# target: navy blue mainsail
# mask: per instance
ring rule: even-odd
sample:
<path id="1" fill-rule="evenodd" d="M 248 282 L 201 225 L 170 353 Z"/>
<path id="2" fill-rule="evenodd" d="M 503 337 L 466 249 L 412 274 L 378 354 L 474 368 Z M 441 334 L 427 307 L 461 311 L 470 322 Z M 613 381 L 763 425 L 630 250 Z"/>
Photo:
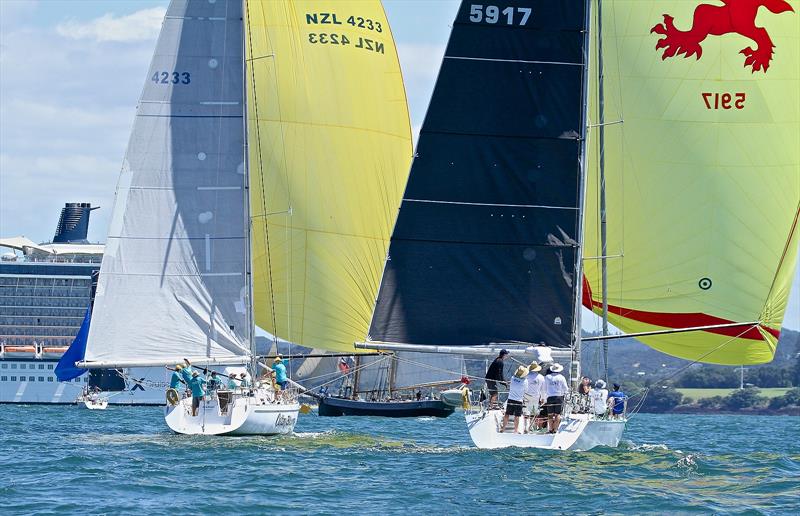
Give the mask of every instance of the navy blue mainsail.
<path id="1" fill-rule="evenodd" d="M 369 334 L 372 341 L 416 344 L 477 345 L 513 340 L 545 343 L 560 347 L 570 346 L 573 341 L 581 222 L 581 157 L 585 134 L 584 108 L 587 76 L 586 2 L 582 0 L 551 1 L 502 1 L 491 5 L 461 2 L 428 111 L 421 130 L 417 150 L 393 235 Z"/>

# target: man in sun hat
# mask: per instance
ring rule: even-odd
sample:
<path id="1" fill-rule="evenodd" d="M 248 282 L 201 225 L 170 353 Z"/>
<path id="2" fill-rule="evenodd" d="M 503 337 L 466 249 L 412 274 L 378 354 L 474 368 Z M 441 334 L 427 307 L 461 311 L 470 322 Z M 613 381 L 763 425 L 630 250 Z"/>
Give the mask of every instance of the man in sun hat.
<path id="1" fill-rule="evenodd" d="M 511 379 L 505 413 L 503 420 L 502 426 L 499 431 L 504 432 L 510 416 L 514 415 L 514 427 L 515 433 L 520 433 L 519 423 L 523 416 L 523 400 L 527 387 L 528 366 L 519 366 Z"/>
<path id="2" fill-rule="evenodd" d="M 507 383 L 504 378 L 504 360 L 509 353 L 506 349 L 502 349 L 497 357 L 489 367 L 485 375 L 486 385 L 488 391 L 490 395 L 489 406 L 491 408 L 497 403 L 498 389 L 498 383 Z"/>
<path id="3" fill-rule="evenodd" d="M 180 393 L 182 389 L 182 384 L 185 383 L 182 377 L 182 373 L 181 372 L 184 367 L 180 364 L 176 364 L 172 374 L 170 380 L 169 388 L 174 389 Z M 166 368 L 169 369 L 169 367 Z"/>
<path id="4" fill-rule="evenodd" d="M 525 432 L 531 431 L 534 427 L 539 428 L 544 426 L 543 421 L 536 422 L 540 407 L 544 404 L 546 396 L 546 391 L 544 377 L 539 373 L 543 368 L 535 361 L 528 366 L 529 372 L 526 389 L 523 401 L 524 401 L 525 421 Z"/>
<path id="5" fill-rule="evenodd" d="M 564 367 L 559 363 L 555 363 L 550 366 L 550 372 L 545 378 L 547 401 L 546 401 L 548 420 L 548 429 L 550 433 L 555 433 L 560 425 L 564 397 L 569 391 L 569 387 L 565 378 L 561 373 Z"/>

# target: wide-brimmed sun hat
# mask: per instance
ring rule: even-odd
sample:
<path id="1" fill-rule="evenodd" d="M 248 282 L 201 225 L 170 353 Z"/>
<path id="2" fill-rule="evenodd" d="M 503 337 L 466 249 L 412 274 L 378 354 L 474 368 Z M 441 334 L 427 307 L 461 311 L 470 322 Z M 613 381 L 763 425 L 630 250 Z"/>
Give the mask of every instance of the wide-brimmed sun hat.
<path id="1" fill-rule="evenodd" d="M 278 363 L 282 362 L 282 361 L 281 357 L 276 357 L 273 361 L 273 363 L 277 364 Z"/>
<path id="2" fill-rule="evenodd" d="M 549 368 L 551 372 L 553 372 L 557 373 L 563 371 L 563 367 L 562 365 L 558 363 L 554 363 Z"/>
<path id="3" fill-rule="evenodd" d="M 542 367 L 535 361 L 533 361 L 529 366 L 529 372 L 536 372 L 541 371 Z"/>
<path id="4" fill-rule="evenodd" d="M 514 375 L 515 376 L 519 378 L 524 378 L 528 375 L 529 371 L 528 367 L 524 366 L 519 366 Z"/>
<path id="5" fill-rule="evenodd" d="M 183 366 L 179 364 L 176 364 L 175 369 L 177 371 L 179 371 L 183 369 Z"/>

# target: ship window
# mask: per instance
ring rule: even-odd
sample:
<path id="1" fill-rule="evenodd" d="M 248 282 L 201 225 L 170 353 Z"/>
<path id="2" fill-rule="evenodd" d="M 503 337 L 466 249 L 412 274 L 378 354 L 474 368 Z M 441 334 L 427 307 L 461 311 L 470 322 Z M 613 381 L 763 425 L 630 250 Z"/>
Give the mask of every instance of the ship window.
<path id="1" fill-rule="evenodd" d="M 53 378 L 54 377 L 48 377 L 47 380 L 48 382 L 52 382 L 54 381 Z"/>
<path id="2" fill-rule="evenodd" d="M 86 377 L 83 379 L 84 383 L 88 383 L 88 377 Z"/>
<path id="3" fill-rule="evenodd" d="M 28 381 L 34 382 L 36 381 L 34 376 L 29 376 L 28 379 Z"/>
<path id="4" fill-rule="evenodd" d="M 38 367 L 38 369 L 44 369 L 44 364 L 39 364 Z"/>
<path id="5" fill-rule="evenodd" d="M 0 366 L 2 369 L 6 369 L 8 368 L 8 364 L 4 363 L 0 365 Z"/>
<path id="6" fill-rule="evenodd" d="M 39 376 L 38 379 L 38 381 L 43 382 L 45 381 L 45 378 L 43 376 Z"/>
<path id="7" fill-rule="evenodd" d="M 49 370 L 53 370 L 54 368 L 53 364 L 48 364 L 47 369 Z"/>
<path id="8" fill-rule="evenodd" d="M 8 379 L 8 377 L 6 376 L 0 376 L 0 381 L 7 381 Z"/>
<path id="9" fill-rule="evenodd" d="M 12 363 L 11 365 L 11 369 L 15 369 L 17 368 L 17 364 L 16 363 Z"/>
<path id="10" fill-rule="evenodd" d="M 11 381 L 17 381 L 17 377 L 15 376 L 11 376 Z"/>

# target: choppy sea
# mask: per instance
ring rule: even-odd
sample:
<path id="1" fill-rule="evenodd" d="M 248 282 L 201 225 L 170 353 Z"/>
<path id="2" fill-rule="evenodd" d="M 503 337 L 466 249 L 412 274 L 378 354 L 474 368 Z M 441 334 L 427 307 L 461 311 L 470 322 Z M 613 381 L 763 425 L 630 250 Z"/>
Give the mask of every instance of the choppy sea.
<path id="1" fill-rule="evenodd" d="M 620 448 L 578 452 L 546 452 L 517 449 L 486 451 L 473 448 L 461 412 L 446 419 L 321 418 L 313 414 L 300 417 L 295 435 L 287 437 L 190 437 L 171 434 L 165 426 L 160 408 L 112 407 L 105 411 L 89 411 L 72 406 L 0 406 L 0 514 L 66 513 L 143 514 L 185 513 L 222 514 L 474 514 L 729 513 L 800 514 L 800 417 L 661 415 L 640 414 L 632 418 Z"/>

